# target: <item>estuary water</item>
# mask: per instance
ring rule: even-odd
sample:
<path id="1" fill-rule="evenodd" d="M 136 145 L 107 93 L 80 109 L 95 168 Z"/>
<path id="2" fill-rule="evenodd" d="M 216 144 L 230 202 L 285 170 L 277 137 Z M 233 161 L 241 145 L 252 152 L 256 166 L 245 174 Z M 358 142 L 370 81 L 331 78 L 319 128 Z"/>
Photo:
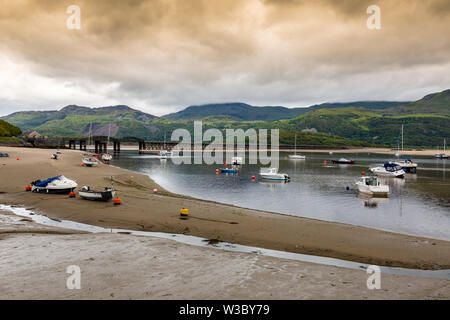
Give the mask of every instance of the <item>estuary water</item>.
<path id="1" fill-rule="evenodd" d="M 365 153 L 355 154 L 301 153 L 306 155 L 306 160 L 290 160 L 287 153 L 279 153 L 279 172 L 288 173 L 292 180 L 287 183 L 265 182 L 258 179 L 258 172 L 262 165 L 244 164 L 238 174 L 216 174 L 216 170 L 225 165 L 188 164 L 176 165 L 170 160 L 163 160 L 151 155 L 139 155 L 131 151 L 126 151 L 114 157 L 111 164 L 123 168 L 147 174 L 159 184 L 172 192 L 243 207 L 334 222 L 338 222 L 407 234 L 450 240 L 450 162 L 429 157 L 413 157 L 418 164 L 417 174 L 406 174 L 405 179 L 393 178 L 386 178 L 381 181 L 389 184 L 391 191 L 389 198 L 370 198 L 359 194 L 355 183 L 363 171 L 368 172 L 368 167 L 374 164 L 380 164 L 393 159 L 394 155 L 369 154 Z M 355 160 L 355 165 L 334 165 L 330 160 L 343 157 Z"/>

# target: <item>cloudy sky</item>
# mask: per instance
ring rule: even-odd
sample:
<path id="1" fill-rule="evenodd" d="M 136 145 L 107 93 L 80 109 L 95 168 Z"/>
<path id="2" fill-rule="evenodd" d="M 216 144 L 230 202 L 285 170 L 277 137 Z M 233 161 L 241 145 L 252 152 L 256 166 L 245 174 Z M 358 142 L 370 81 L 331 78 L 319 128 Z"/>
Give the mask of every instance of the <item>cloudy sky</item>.
<path id="1" fill-rule="evenodd" d="M 50 110 L 73 104 L 95 107 L 118 104 L 124 104 L 156 115 L 160 115 L 179 110 L 189 105 L 219 102 L 241 101 L 256 105 L 279 105 L 298 107 L 324 102 L 366 100 L 417 100 L 427 93 L 450 89 L 450 0 L 444 0 L 214 0 L 128 0 L 113 1 L 91 0 L 0 0 L 0 115 L 22 110 Z M 366 25 L 368 6 L 374 4 L 381 8 L 381 30 L 369 30 Z M 78 5 L 81 10 L 81 30 L 67 28 L 69 15 L 66 11 L 69 5 Z"/>

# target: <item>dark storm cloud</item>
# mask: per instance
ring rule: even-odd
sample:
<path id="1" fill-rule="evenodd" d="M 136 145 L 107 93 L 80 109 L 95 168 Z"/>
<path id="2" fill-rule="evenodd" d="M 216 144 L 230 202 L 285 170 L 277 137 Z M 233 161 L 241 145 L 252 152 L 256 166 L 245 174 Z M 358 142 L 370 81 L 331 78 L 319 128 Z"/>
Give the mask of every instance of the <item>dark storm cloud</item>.
<path id="1" fill-rule="evenodd" d="M 212 102 L 241 101 L 262 105 L 279 104 L 298 106 L 327 101 L 366 99 L 416 99 L 427 92 L 449 88 L 450 46 L 450 0 L 417 1 L 299 0 L 238 0 L 216 1 L 197 0 L 61 1 L 22 1 L 0 1 L 0 66 L 4 71 L 0 76 L 0 113 L 4 114 L 20 105 L 28 108 L 76 103 L 94 106 L 116 103 L 127 104 L 159 115 L 188 105 Z M 366 7 L 372 4 L 380 5 L 382 15 L 382 28 L 376 32 L 366 29 Z M 75 3 L 81 7 L 82 30 L 66 29 L 67 6 Z M 35 90 L 28 82 L 36 82 Z"/>

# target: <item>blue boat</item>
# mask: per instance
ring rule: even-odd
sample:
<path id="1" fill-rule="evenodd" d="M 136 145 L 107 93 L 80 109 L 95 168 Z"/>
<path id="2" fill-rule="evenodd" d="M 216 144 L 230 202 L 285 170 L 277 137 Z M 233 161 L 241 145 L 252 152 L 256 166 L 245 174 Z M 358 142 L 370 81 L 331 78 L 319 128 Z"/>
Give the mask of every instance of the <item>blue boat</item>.
<path id="1" fill-rule="evenodd" d="M 223 168 L 219 170 L 221 171 L 219 172 L 224 173 L 238 173 L 238 170 L 236 169 Z"/>

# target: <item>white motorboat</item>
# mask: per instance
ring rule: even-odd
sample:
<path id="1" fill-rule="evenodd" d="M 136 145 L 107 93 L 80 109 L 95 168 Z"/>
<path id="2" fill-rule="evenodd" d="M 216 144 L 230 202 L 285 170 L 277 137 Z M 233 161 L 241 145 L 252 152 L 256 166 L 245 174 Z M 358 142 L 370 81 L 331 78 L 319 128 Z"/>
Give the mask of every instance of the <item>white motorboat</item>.
<path id="1" fill-rule="evenodd" d="M 290 178 L 287 174 L 283 173 L 278 173 L 278 168 L 261 168 L 259 174 L 262 179 L 271 180 L 279 180 L 288 181 L 291 179 Z"/>
<path id="2" fill-rule="evenodd" d="M 391 162 L 388 162 L 383 165 L 378 166 L 369 168 L 370 171 L 376 175 L 381 176 L 390 177 L 394 177 L 403 178 L 405 173 L 401 166 Z"/>
<path id="3" fill-rule="evenodd" d="M 372 196 L 388 196 L 389 192 L 389 186 L 384 184 L 381 184 L 377 177 L 373 176 L 362 176 L 359 181 L 356 182 L 356 184 L 360 193 L 368 194 Z"/>
<path id="4" fill-rule="evenodd" d="M 83 186 L 79 192 L 78 193 L 80 197 L 87 200 L 104 201 L 108 201 L 112 200 L 115 196 L 115 192 L 113 188 L 105 187 L 103 191 L 96 190 L 92 190 L 89 186 Z"/>
<path id="5" fill-rule="evenodd" d="M 417 163 L 413 162 L 411 159 L 406 157 L 403 157 L 396 161 L 393 161 L 391 162 L 401 167 L 405 172 L 412 173 L 416 173 L 417 169 Z"/>
<path id="6" fill-rule="evenodd" d="M 106 153 L 102 155 L 102 160 L 105 161 L 111 161 L 112 159 L 113 158 L 111 154 Z"/>
<path id="7" fill-rule="evenodd" d="M 73 180 L 67 179 L 64 175 L 60 175 L 55 177 L 50 178 L 43 181 L 37 180 L 31 183 L 32 187 L 32 192 L 42 193 L 63 194 L 67 194 L 71 192 L 79 185 Z"/>
<path id="8" fill-rule="evenodd" d="M 94 166 L 98 164 L 98 160 L 94 157 L 86 157 L 82 159 L 82 163 L 85 165 L 83 166 L 90 167 Z"/>
<path id="9" fill-rule="evenodd" d="M 167 150 L 163 150 L 165 151 L 161 151 L 159 155 L 160 159 L 168 159 L 172 157 L 172 152 Z"/>
<path id="10" fill-rule="evenodd" d="M 294 151 L 294 155 L 289 155 L 289 158 L 295 160 L 304 160 L 307 158 L 303 155 L 297 155 L 296 150 L 296 144 L 297 138 L 297 134 L 295 134 L 295 142 Z"/>

